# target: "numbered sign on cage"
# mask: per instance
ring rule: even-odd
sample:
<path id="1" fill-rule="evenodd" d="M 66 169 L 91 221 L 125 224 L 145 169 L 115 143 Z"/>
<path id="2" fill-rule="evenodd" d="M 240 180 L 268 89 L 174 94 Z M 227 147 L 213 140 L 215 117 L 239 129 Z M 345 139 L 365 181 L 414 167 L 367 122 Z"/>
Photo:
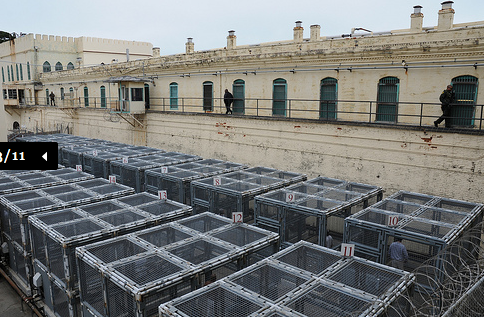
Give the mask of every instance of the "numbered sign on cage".
<path id="1" fill-rule="evenodd" d="M 213 180 L 213 185 L 216 186 L 220 186 L 222 184 L 222 180 L 221 177 L 214 177 Z"/>
<path id="2" fill-rule="evenodd" d="M 397 226 L 399 221 L 399 217 L 395 215 L 389 215 L 388 218 L 388 226 L 393 227 Z"/>
<path id="3" fill-rule="evenodd" d="M 158 192 L 158 196 L 160 200 L 167 200 L 167 191 L 165 190 L 161 190 L 159 191 Z"/>
<path id="4" fill-rule="evenodd" d="M 341 246 L 341 255 L 344 257 L 352 257 L 354 256 L 355 246 L 354 244 L 350 244 L 342 243 Z"/>
<path id="5" fill-rule="evenodd" d="M 232 219 L 234 223 L 242 223 L 243 221 L 243 212 L 233 212 L 232 215 Z"/>
<path id="6" fill-rule="evenodd" d="M 129 160 L 128 157 L 123 157 L 122 160 L 123 163 L 126 164 L 130 161 Z"/>
<path id="7" fill-rule="evenodd" d="M 295 200 L 295 194 L 293 193 L 286 193 L 286 197 L 285 198 L 286 202 L 294 202 Z"/>
<path id="8" fill-rule="evenodd" d="M 162 166 L 161 169 L 161 173 L 168 173 L 168 167 L 166 166 Z"/>
<path id="9" fill-rule="evenodd" d="M 97 150 L 93 150 L 92 155 L 94 156 L 98 156 L 98 151 Z"/>
<path id="10" fill-rule="evenodd" d="M 82 172 L 82 165 L 76 165 L 76 171 L 81 172 Z"/>
<path id="11" fill-rule="evenodd" d="M 109 182 L 112 183 L 116 183 L 116 176 L 114 175 L 110 175 L 109 178 Z"/>

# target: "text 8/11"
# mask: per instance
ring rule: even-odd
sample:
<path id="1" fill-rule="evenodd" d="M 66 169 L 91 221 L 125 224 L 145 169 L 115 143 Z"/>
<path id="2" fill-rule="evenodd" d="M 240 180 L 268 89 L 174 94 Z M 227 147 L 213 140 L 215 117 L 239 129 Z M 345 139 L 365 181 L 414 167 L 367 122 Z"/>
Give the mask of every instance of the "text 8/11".
<path id="1" fill-rule="evenodd" d="M 13 152 L 11 153 L 13 157 L 13 158 L 10 159 L 13 161 L 25 161 L 24 152 Z M 8 159 L 9 158 L 11 149 L 8 149 L 6 154 L 4 158 L 3 155 L 2 151 L 1 153 L 0 151 L 0 163 L 7 163 Z"/>

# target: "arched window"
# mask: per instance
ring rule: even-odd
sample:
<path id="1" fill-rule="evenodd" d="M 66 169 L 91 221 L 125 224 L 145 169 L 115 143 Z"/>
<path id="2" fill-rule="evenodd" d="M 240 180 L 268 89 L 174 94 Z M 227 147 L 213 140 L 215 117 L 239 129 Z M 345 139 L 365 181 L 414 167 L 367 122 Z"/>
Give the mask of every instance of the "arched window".
<path id="1" fill-rule="evenodd" d="M 74 68 L 74 66 L 72 62 L 69 62 L 67 65 L 67 70 L 73 70 Z"/>
<path id="2" fill-rule="evenodd" d="M 31 80 L 30 65 L 29 61 L 28 63 L 27 61 L 27 70 L 28 80 Z"/>
<path id="3" fill-rule="evenodd" d="M 85 107 L 88 107 L 89 105 L 89 93 L 87 85 L 85 88 L 84 86 L 84 101 Z"/>
<path id="4" fill-rule="evenodd" d="M 106 108 L 107 103 L 106 100 L 106 91 L 105 86 L 101 86 L 100 89 L 101 108 Z"/>
<path id="5" fill-rule="evenodd" d="M 24 81 L 23 80 L 23 71 L 22 64 L 19 65 L 20 71 L 20 80 Z"/>
<path id="6" fill-rule="evenodd" d="M 169 86 L 170 90 L 170 109 L 178 109 L 178 85 L 176 82 L 172 82 Z"/>
<path id="7" fill-rule="evenodd" d="M 468 75 L 459 76 L 452 79 L 453 90 L 455 91 L 456 96 L 455 105 L 453 105 L 451 109 L 452 125 L 457 126 L 474 126 L 475 105 L 477 100 L 478 84 L 478 78 Z"/>
<path id="8" fill-rule="evenodd" d="M 49 62 L 47 61 L 45 61 L 43 65 L 43 71 L 44 73 L 49 72 L 51 72 L 51 66 Z"/>
<path id="9" fill-rule="evenodd" d="M 60 94 L 61 100 L 64 100 L 65 98 L 65 94 L 64 89 L 62 86 L 60 89 Z"/>
<path id="10" fill-rule="evenodd" d="M 55 71 L 62 71 L 63 69 L 63 65 L 59 62 L 57 62 L 55 66 Z"/>
<path id="11" fill-rule="evenodd" d="M 233 112 L 236 113 L 243 114 L 245 111 L 245 81 L 240 79 L 238 79 L 233 82 L 232 89 L 234 98 L 233 105 Z"/>
<path id="12" fill-rule="evenodd" d="M 208 81 L 203 83 L 203 110 L 206 111 L 213 111 L 213 83 Z"/>
<path id="13" fill-rule="evenodd" d="M 336 110 L 337 102 L 337 79 L 328 77 L 321 80 L 320 89 L 320 119 L 337 119 L 337 108 Z"/>
<path id="14" fill-rule="evenodd" d="M 376 121 L 388 122 L 392 122 L 396 123 L 398 115 L 398 106 L 399 84 L 399 79 L 395 77 L 385 77 L 380 79 L 378 87 L 377 104 L 377 110 Z"/>
<path id="15" fill-rule="evenodd" d="M 287 83 L 285 79 L 280 78 L 273 81 L 273 107 L 272 111 L 273 115 L 284 116 L 286 115 L 286 109 L 287 87 Z"/>

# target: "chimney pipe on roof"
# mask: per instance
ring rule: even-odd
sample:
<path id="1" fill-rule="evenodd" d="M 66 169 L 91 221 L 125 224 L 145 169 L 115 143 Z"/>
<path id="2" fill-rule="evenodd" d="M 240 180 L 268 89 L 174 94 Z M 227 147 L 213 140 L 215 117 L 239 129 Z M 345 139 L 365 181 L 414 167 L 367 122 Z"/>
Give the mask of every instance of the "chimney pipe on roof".
<path id="1" fill-rule="evenodd" d="M 320 29 L 321 29 L 320 25 L 311 25 L 310 28 L 310 41 L 316 41 L 320 40 Z"/>
<path id="2" fill-rule="evenodd" d="M 303 42 L 303 30 L 304 30 L 302 26 L 302 21 L 295 21 L 296 25 L 293 30 L 294 32 L 294 42 L 299 43 Z"/>
<path id="3" fill-rule="evenodd" d="M 235 31 L 233 30 L 228 31 L 229 35 L 227 37 L 227 49 L 235 49 L 236 47 L 236 38 Z"/>
<path id="4" fill-rule="evenodd" d="M 414 12 L 415 13 L 411 14 L 411 27 L 410 27 L 412 32 L 422 32 L 423 22 L 423 17 L 424 17 L 423 13 L 421 13 L 422 6 L 418 5 L 417 5 L 412 8 L 414 8 Z"/>
<path id="5" fill-rule="evenodd" d="M 186 54 L 190 54 L 194 53 L 194 47 L 193 38 L 187 38 L 186 49 Z"/>
<path id="6" fill-rule="evenodd" d="M 453 1 L 445 1 L 441 3 L 442 7 L 442 8 L 439 12 L 438 23 L 437 30 L 441 31 L 442 30 L 448 30 L 452 28 L 453 26 L 453 20 L 455 12 L 452 8 Z"/>

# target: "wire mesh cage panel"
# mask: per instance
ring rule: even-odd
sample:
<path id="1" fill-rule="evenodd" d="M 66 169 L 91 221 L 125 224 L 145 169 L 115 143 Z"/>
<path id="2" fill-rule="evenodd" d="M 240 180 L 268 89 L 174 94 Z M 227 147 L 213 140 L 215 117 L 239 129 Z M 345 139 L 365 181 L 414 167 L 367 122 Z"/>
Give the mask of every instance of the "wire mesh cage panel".
<path id="1" fill-rule="evenodd" d="M 123 147 L 112 147 L 102 152 L 88 153 L 84 153 L 82 157 L 82 166 L 83 170 L 94 175 L 94 176 L 99 177 L 108 178 L 110 174 L 110 162 L 117 160 L 122 160 L 129 162 L 130 158 L 151 154 L 160 153 L 164 153 L 165 151 L 158 149 L 148 147 L 136 146 L 130 146 L 126 145 Z"/>
<path id="2" fill-rule="evenodd" d="M 140 192 L 145 190 L 145 171 L 150 169 L 195 161 L 201 160 L 202 158 L 198 156 L 174 152 L 168 152 L 164 153 L 158 153 L 131 158 L 126 163 L 121 160 L 112 161 L 110 164 L 110 174 L 116 176 L 117 181 L 121 183 L 135 188 L 136 192 Z"/>
<path id="3" fill-rule="evenodd" d="M 85 180 L 91 179 L 95 176 L 86 173 L 77 171 L 71 168 L 61 168 L 61 169 L 46 171 L 32 171 L 31 173 L 17 174 L 13 174 L 0 177 L 0 195 L 21 191 L 25 191 L 45 187 L 52 186 Z"/>
<path id="4" fill-rule="evenodd" d="M 283 247 L 302 240 L 321 245 L 326 245 L 326 239 L 329 234 L 327 247 L 337 247 L 343 238 L 344 226 L 344 218 L 356 213 L 374 203 L 381 200 L 383 191 L 381 187 L 370 185 L 323 177 L 317 178 L 266 193 L 255 197 L 255 223 L 262 227 L 271 227 L 274 231 L 279 233 Z"/>
<path id="5" fill-rule="evenodd" d="M 159 190 L 166 190 L 169 199 L 181 202 L 190 205 L 190 185 L 192 181 L 199 179 L 247 168 L 247 165 L 212 159 L 207 159 L 161 168 L 150 169 L 145 171 L 145 187 L 146 191 L 157 194 Z"/>
<path id="6" fill-rule="evenodd" d="M 176 316 L 190 317 L 207 316 L 269 316 L 273 317 L 316 316 L 386 316 L 390 307 L 394 312 L 398 306 L 398 316 L 408 316 L 410 312 L 410 305 L 395 305 L 399 300 L 412 293 L 415 278 L 413 274 L 355 257 L 342 257 L 339 252 L 304 241 L 300 241 L 277 253 L 206 287 L 160 305 L 159 310 L 159 317 Z"/>
<path id="7" fill-rule="evenodd" d="M 306 180 L 306 175 L 297 173 L 287 172 L 269 168 L 261 167 L 256 167 L 224 174 L 210 177 L 191 182 L 191 201 L 195 213 L 209 211 L 230 218 L 235 211 L 243 214 L 243 221 L 249 223 L 253 221 L 254 217 L 254 197 L 263 193 L 299 182 Z"/>
<path id="8" fill-rule="evenodd" d="M 38 189 L 22 192 L 13 193 L 0 196 L 0 214 L 2 226 L 2 232 L 4 239 L 15 242 L 22 247 L 24 254 L 28 260 L 25 268 L 26 272 L 25 275 L 30 278 L 32 275 L 31 248 L 28 221 L 29 216 L 43 212 L 52 211 L 78 206 L 127 195 L 134 193 L 133 189 L 120 184 L 112 183 L 104 179 L 92 179 L 83 181 Z M 13 271 L 17 274 L 24 274 L 23 272 Z"/>
<path id="9" fill-rule="evenodd" d="M 426 261 L 433 261 L 434 271 L 427 273 L 440 281 L 441 277 L 439 273 L 444 269 L 444 263 L 454 256 L 450 253 L 441 251 L 454 243 L 469 228 L 482 221 L 483 205 L 474 203 L 404 191 L 400 191 L 346 219 L 344 241 L 356 245 L 355 252 L 360 256 L 382 263 L 389 263 L 389 247 L 396 237 L 402 239 L 408 253 L 408 260 L 404 265 L 405 270 L 412 271 Z M 458 257 L 465 261 L 475 259 L 478 255 L 477 250 L 468 252 L 467 258 Z M 428 279 L 417 280 L 419 287 L 429 288 Z M 468 237 L 469 241 L 478 238 L 476 234 Z"/>
<path id="10" fill-rule="evenodd" d="M 113 311 L 115 316 L 129 316 L 156 316 L 160 304 L 204 286 L 235 272 L 247 266 L 247 258 L 252 254 L 271 247 L 273 255 L 278 249 L 278 236 L 274 233 L 242 223 L 237 224 L 226 218 L 210 213 L 203 213 L 149 229 L 139 231 L 120 237 L 80 247 L 76 251 L 79 267 L 80 292 L 83 312 L 84 316 L 113 316 Z"/>

